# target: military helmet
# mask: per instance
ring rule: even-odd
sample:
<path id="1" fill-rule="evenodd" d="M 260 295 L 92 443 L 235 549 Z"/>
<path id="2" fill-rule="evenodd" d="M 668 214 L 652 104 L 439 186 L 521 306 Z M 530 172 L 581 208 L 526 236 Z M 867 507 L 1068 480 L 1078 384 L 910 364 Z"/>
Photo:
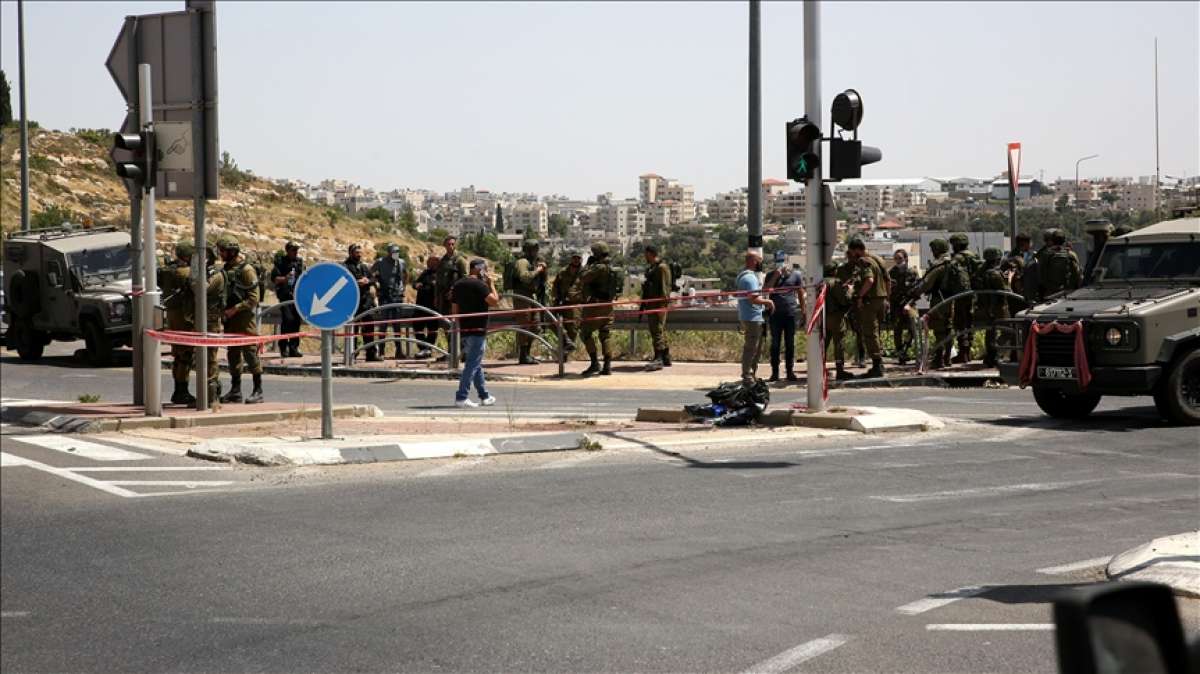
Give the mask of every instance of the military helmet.
<path id="1" fill-rule="evenodd" d="M 983 260 L 990 262 L 995 262 L 1000 260 L 1002 256 L 1002 252 L 999 248 L 993 247 L 988 247 L 983 252 Z"/>
<path id="2" fill-rule="evenodd" d="M 1134 231 L 1134 228 L 1128 225 L 1119 225 L 1113 230 L 1112 235 L 1113 237 L 1123 236 L 1130 233 Z"/>
<path id="3" fill-rule="evenodd" d="M 825 277 L 835 277 L 838 265 L 835 263 L 831 262 L 824 265 L 823 273 Z"/>
<path id="4" fill-rule="evenodd" d="M 1049 242 L 1053 237 L 1059 230 L 1056 228 L 1050 228 L 1042 231 L 1042 236 L 1043 242 Z"/>
<path id="5" fill-rule="evenodd" d="M 949 250 L 949 246 L 946 240 L 938 238 L 930 241 L 929 246 L 930 250 L 934 253 L 935 256 L 944 254 Z"/>
<path id="6" fill-rule="evenodd" d="M 964 247 L 969 244 L 969 238 L 965 233 L 959 232 L 955 232 L 949 236 L 948 240 L 950 245 Z"/>
<path id="7" fill-rule="evenodd" d="M 240 250 L 240 245 L 237 239 L 231 235 L 226 234 L 218 238 L 215 245 L 216 245 L 218 249 L 225 250 Z"/>
<path id="8" fill-rule="evenodd" d="M 525 239 L 522 243 L 522 250 L 525 251 L 536 250 L 540 248 L 540 242 L 534 239 Z"/>
<path id="9" fill-rule="evenodd" d="M 571 249 L 569 252 L 570 257 L 574 258 L 575 257 L 583 258 L 585 255 L 584 251 L 577 249 Z"/>
<path id="10" fill-rule="evenodd" d="M 175 253 L 177 257 L 185 257 L 189 258 L 193 256 L 195 251 L 195 246 L 193 242 L 185 239 L 176 243 L 175 248 Z"/>
<path id="11" fill-rule="evenodd" d="M 609 255 L 609 248 L 606 242 L 598 241 L 591 245 L 591 252 L 593 256 L 601 257 Z"/>

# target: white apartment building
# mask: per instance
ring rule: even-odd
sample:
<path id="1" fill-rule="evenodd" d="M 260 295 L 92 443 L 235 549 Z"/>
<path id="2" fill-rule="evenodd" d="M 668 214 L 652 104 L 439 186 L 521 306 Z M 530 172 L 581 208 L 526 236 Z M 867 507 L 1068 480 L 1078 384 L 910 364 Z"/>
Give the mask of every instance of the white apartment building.
<path id="1" fill-rule="evenodd" d="M 1155 185 L 1151 182 L 1147 184 L 1140 183 L 1121 185 L 1112 190 L 1118 198 L 1115 206 L 1120 209 L 1133 211 L 1140 210 L 1153 210 L 1157 206 L 1155 198 Z"/>
<path id="2" fill-rule="evenodd" d="M 679 180 L 663 177 L 656 174 L 646 174 L 639 177 L 639 200 L 641 204 L 646 205 L 664 202 L 673 202 L 679 222 L 692 222 L 696 221 L 695 186 L 682 184 Z"/>
<path id="3" fill-rule="evenodd" d="M 627 240 L 631 237 L 638 238 L 644 237 L 646 233 L 646 215 L 641 210 L 637 201 L 629 200 L 613 201 L 610 195 L 601 195 L 599 208 L 590 223 L 591 228 L 603 230 L 606 234 L 606 240 L 609 238 Z"/>
<path id="4" fill-rule="evenodd" d="M 806 222 L 806 195 L 802 187 L 792 192 L 787 192 L 777 195 L 770 203 L 768 211 L 768 217 L 784 224 L 801 223 Z"/>
<path id="5" fill-rule="evenodd" d="M 505 208 L 503 211 L 506 231 L 522 233 L 530 231 L 534 232 L 540 237 L 548 236 L 548 210 L 546 205 L 542 203 L 535 203 L 519 202 Z"/>
<path id="6" fill-rule="evenodd" d="M 745 190 L 740 190 L 716 194 L 707 201 L 707 210 L 709 218 L 721 223 L 732 224 L 745 220 L 748 216 L 748 196 Z"/>

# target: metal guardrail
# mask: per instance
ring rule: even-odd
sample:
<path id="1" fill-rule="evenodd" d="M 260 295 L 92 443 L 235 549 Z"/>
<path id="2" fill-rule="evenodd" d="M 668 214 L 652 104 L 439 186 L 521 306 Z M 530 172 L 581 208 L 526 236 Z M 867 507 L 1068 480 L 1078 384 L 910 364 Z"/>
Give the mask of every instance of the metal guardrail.
<path id="1" fill-rule="evenodd" d="M 919 372 L 925 372 L 930 353 L 953 343 L 959 335 L 981 329 L 994 329 L 999 332 L 1012 330 L 1011 326 L 993 321 L 981 325 L 973 322 L 970 327 L 960 330 L 952 330 L 948 336 L 930 347 L 927 324 L 923 323 L 919 333 L 913 333 L 920 335 L 919 341 L 920 345 L 918 367 Z M 951 296 L 930 307 L 925 315 L 932 313 L 944 306 L 962 299 L 984 295 L 992 295 L 1019 300 L 1025 307 L 1029 307 L 1029 302 L 1024 296 L 1010 291 L 996 290 L 969 290 Z"/>

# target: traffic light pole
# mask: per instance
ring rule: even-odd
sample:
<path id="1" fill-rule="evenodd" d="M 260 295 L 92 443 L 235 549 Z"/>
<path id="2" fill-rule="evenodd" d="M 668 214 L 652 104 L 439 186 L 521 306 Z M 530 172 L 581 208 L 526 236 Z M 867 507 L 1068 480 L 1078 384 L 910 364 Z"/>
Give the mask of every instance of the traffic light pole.
<path id="1" fill-rule="evenodd" d="M 142 323 L 143 391 L 145 416 L 162 416 L 161 393 L 161 351 L 158 341 L 145 333 L 145 329 L 157 326 L 154 318 L 160 294 L 157 288 L 156 266 L 155 189 L 156 173 L 153 169 L 155 158 L 148 155 L 143 194 L 142 219 L 143 232 L 142 239 L 143 292 L 140 298 Z M 153 135 L 151 76 L 151 69 L 149 64 L 138 64 L 139 95 L 139 124 L 148 137 Z M 155 152 L 152 140 L 148 144 L 147 155 Z"/>
<path id="2" fill-rule="evenodd" d="M 762 227 L 762 182 L 761 149 L 761 50 L 760 27 L 760 0 L 749 0 L 749 94 L 748 107 L 749 111 L 748 166 L 748 249 L 761 255 L 763 246 Z"/>
<path id="3" fill-rule="evenodd" d="M 200 334 L 207 333 L 207 268 L 205 212 L 206 202 L 206 151 L 204 107 L 198 104 L 193 110 L 192 119 L 194 164 L 193 171 L 194 215 L 194 238 L 195 250 L 191 267 L 195 308 L 193 329 Z M 203 19 L 200 11 L 193 9 L 189 3 L 193 47 L 197 52 L 192 65 L 192 97 L 194 101 L 202 101 L 204 97 L 203 48 Z M 216 347 L 196 347 L 193 359 L 196 376 L 196 410 L 206 410 L 212 401 L 208 401 L 208 368 L 207 349 Z"/>
<path id="4" fill-rule="evenodd" d="M 803 11 L 804 89 L 805 110 L 809 119 L 818 129 L 822 127 L 821 114 L 820 50 L 819 33 L 820 8 L 818 0 L 804 0 Z M 824 241 L 825 229 L 823 225 L 822 179 L 819 167 L 806 183 L 807 274 L 810 282 L 812 300 L 814 304 L 823 278 L 826 252 L 829 242 Z M 810 411 L 822 411 L 825 403 L 824 359 L 822 344 L 823 338 L 815 339 L 806 339 L 806 352 L 807 374 L 806 380 L 807 406 Z M 821 152 L 821 144 L 819 139 L 813 142 L 812 151 L 819 156 Z M 824 321 L 816 328 L 824 334 Z"/>

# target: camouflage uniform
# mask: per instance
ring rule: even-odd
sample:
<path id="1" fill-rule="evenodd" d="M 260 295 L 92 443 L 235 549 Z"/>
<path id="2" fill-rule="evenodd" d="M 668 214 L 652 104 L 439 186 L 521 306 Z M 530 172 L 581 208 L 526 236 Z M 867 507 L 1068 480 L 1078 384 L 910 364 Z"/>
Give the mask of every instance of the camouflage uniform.
<path id="1" fill-rule="evenodd" d="M 889 311 L 896 356 L 899 364 L 903 365 L 908 361 L 908 346 L 914 342 L 913 322 L 918 316 L 916 309 L 909 304 L 909 298 L 920 286 L 920 277 L 916 270 L 908 266 L 894 265 L 888 272 L 890 280 Z M 907 332 L 907 340 L 902 339 Z"/>
<path id="2" fill-rule="evenodd" d="M 568 265 L 557 274 L 551 285 L 552 302 L 554 307 L 565 306 L 573 303 L 569 297 L 571 290 L 580 274 L 582 266 L 576 268 Z M 564 347 L 568 352 L 574 349 L 578 333 L 580 311 L 576 309 L 569 312 L 557 312 L 558 317 L 563 321 L 563 330 L 566 341 Z M 573 255 L 573 257 L 583 257 L 580 255 Z"/>
<path id="3" fill-rule="evenodd" d="M 356 249 L 361 250 L 357 243 L 350 247 L 351 255 L 346 258 L 343 263 L 352 276 L 357 280 L 365 278 L 369 280 L 368 284 L 358 286 L 359 292 L 359 300 L 356 310 L 356 316 L 376 306 L 372 291 L 375 285 L 371 269 L 364 261 L 353 259 L 353 253 Z M 377 339 L 376 330 L 379 325 L 359 325 L 351 327 L 351 331 L 362 338 L 364 344 L 369 344 L 366 349 L 366 360 L 370 362 L 381 360 L 373 342 Z M 362 320 L 369 321 L 378 320 L 378 316 L 371 316 Z M 354 341 L 354 348 L 358 349 L 357 337 Z"/>
<path id="4" fill-rule="evenodd" d="M 456 250 L 453 254 L 447 253 L 442 256 L 435 275 L 435 310 L 444 315 L 450 314 L 452 309 L 451 290 L 456 282 L 469 275 L 468 261 L 467 257 Z M 453 337 L 449 331 L 450 327 L 439 321 L 434 326 L 430 343 L 436 343 L 437 326 L 446 332 L 448 351 Z"/>
<path id="5" fill-rule="evenodd" d="M 673 282 L 670 266 L 660 258 L 647 267 L 642 287 L 642 299 L 659 301 L 644 302 L 641 307 L 642 311 L 664 310 L 668 305 Z M 657 370 L 670 365 L 669 346 L 667 341 L 665 328 L 667 320 L 667 313 L 663 311 L 659 313 L 645 313 L 648 329 L 652 340 L 655 356 L 646 369 Z"/>
<path id="6" fill-rule="evenodd" d="M 166 311 L 166 326 L 168 330 L 179 331 L 194 331 L 194 295 L 191 290 L 190 267 L 195 248 L 191 242 L 181 241 L 176 244 L 175 250 L 176 260 L 164 269 L 161 281 L 163 301 Z M 192 405 L 196 399 L 188 393 L 189 374 L 193 366 L 194 347 L 172 343 L 171 347 L 172 361 L 172 376 L 175 389 L 171 397 L 172 404 Z"/>
<path id="7" fill-rule="evenodd" d="M 539 295 L 544 293 L 547 273 L 544 266 L 539 270 L 538 265 L 544 265 L 544 261 L 538 255 L 538 243 L 527 240 L 523 246 L 523 256 L 515 262 L 515 272 L 513 276 L 513 287 L 510 292 L 534 299 Z M 517 333 L 516 342 L 518 349 L 518 363 L 523 364 L 535 364 L 539 362 L 530 355 L 533 338 L 529 335 Z M 528 311 L 514 315 L 520 329 L 532 332 L 538 332 L 541 315 L 536 311 Z M 513 310 L 532 310 L 537 308 L 534 304 L 524 299 L 512 298 Z"/>
<path id="8" fill-rule="evenodd" d="M 256 336 L 255 311 L 259 302 L 259 282 L 255 269 L 239 251 L 239 245 L 234 238 L 226 236 L 218 240 L 218 248 L 224 252 L 232 252 L 235 256 L 225 262 L 223 269 L 226 287 L 226 310 L 234 309 L 233 314 L 223 318 L 224 331 L 228 334 Z M 240 382 L 243 369 L 248 369 L 253 377 L 254 388 L 246 403 L 262 402 L 262 366 L 258 356 L 258 345 L 227 346 L 227 357 L 231 378 L 231 389 L 220 401 L 226 403 L 242 401 Z"/>
<path id="9" fill-rule="evenodd" d="M 989 327 L 985 330 L 985 351 L 983 364 L 992 368 L 998 364 L 996 342 L 997 331 L 994 326 L 994 321 L 1009 318 L 1008 302 L 1005 297 L 994 295 L 983 295 L 978 297 L 977 310 L 980 318 L 987 322 Z M 1000 266 L 1002 253 L 998 248 L 989 248 L 984 251 L 983 269 L 980 276 L 982 285 L 978 290 L 1009 291 L 1010 286 Z"/>
<path id="10" fill-rule="evenodd" d="M 843 343 L 848 321 L 848 315 L 853 307 L 854 264 L 847 261 L 840 264 L 826 266 L 826 272 L 828 288 L 826 302 L 826 343 L 833 347 L 837 379 L 841 380 L 854 378 L 844 370 L 844 347 Z"/>
<path id="11" fill-rule="evenodd" d="M 973 340 L 973 327 L 975 304 L 975 296 L 969 296 L 955 301 L 953 325 L 957 340 L 959 354 L 953 361 L 959 363 L 968 363 L 971 358 L 970 353 Z M 976 281 L 977 272 L 982 263 L 976 254 L 968 249 L 968 237 L 962 233 L 951 234 L 949 241 L 954 251 L 952 257 L 957 264 L 966 270 L 973 285 Z"/>
<path id="12" fill-rule="evenodd" d="M 917 292 L 918 296 L 922 294 L 928 295 L 931 307 L 941 302 L 946 296 L 943 288 L 945 276 L 949 268 L 950 258 L 948 254 L 948 246 L 945 240 L 936 239 L 930 242 L 930 249 L 935 258 L 924 276 Z M 940 344 L 950 336 L 954 318 L 954 302 L 943 306 L 927 315 L 927 325 L 932 332 L 934 344 Z M 950 363 L 948 342 L 930 355 L 931 368 L 948 367 Z"/>
<path id="13" fill-rule="evenodd" d="M 586 376 L 597 374 L 607 375 L 611 373 L 612 354 L 609 340 L 614 310 L 612 305 L 596 307 L 587 307 L 582 310 L 582 319 L 580 335 L 591 361 L 590 366 L 582 373 Z M 604 242 L 598 242 L 592 245 L 592 255 L 576 282 L 571 293 L 572 301 L 579 303 L 589 303 L 611 302 L 617 298 L 609 296 L 609 282 L 612 269 L 609 260 L 609 248 Z M 599 339 L 599 350 L 604 359 L 604 366 L 600 367 L 594 336 L 598 333 Z"/>
<path id="14" fill-rule="evenodd" d="M 215 264 L 216 254 L 215 247 L 209 249 L 207 255 L 206 274 L 207 278 L 206 295 L 207 328 L 210 333 L 221 333 L 226 301 L 226 279 L 222 270 L 216 268 Z M 210 403 L 215 402 L 219 399 L 221 390 L 219 380 L 218 347 L 211 346 L 206 348 L 208 398 Z"/>
<path id="15" fill-rule="evenodd" d="M 865 252 L 855 260 L 854 271 L 856 288 L 861 288 L 871 283 L 866 295 L 860 298 L 856 296 L 853 312 L 860 329 L 861 338 L 867 352 L 872 360 L 872 368 L 862 376 L 869 378 L 882 376 L 882 352 L 879 334 L 879 326 L 886 316 L 888 293 L 888 280 L 883 261 L 877 256 Z"/>
<path id="16" fill-rule="evenodd" d="M 1074 252 L 1066 245 L 1064 236 L 1057 231 L 1052 239 L 1052 245 L 1045 250 L 1040 266 L 1041 289 L 1044 297 L 1060 292 L 1077 289 L 1081 285 L 1082 273 L 1078 259 Z"/>

